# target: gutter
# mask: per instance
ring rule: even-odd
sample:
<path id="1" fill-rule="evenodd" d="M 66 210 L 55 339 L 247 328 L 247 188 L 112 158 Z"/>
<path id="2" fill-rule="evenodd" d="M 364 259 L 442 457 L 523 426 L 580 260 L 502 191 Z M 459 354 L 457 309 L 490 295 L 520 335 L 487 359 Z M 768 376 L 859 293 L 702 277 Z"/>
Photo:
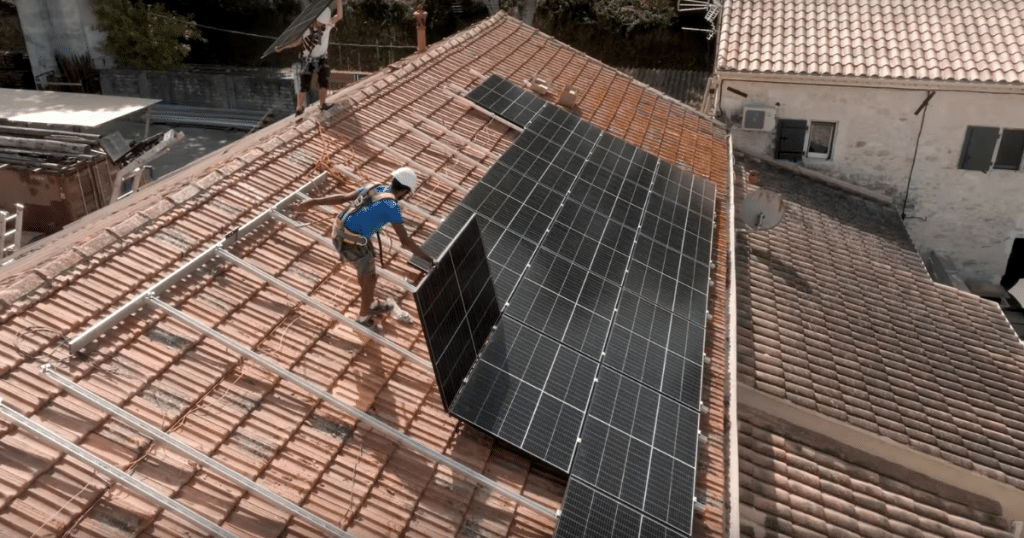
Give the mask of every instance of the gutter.
<path id="1" fill-rule="evenodd" d="M 862 87 L 877 89 L 908 90 L 912 91 L 933 90 L 974 93 L 1011 94 L 1024 94 L 1024 84 L 1016 83 L 986 83 L 966 81 L 953 81 L 918 79 L 899 79 L 837 75 L 807 75 L 783 73 L 761 73 L 715 70 L 712 76 L 718 76 L 723 83 L 725 78 L 737 82 L 763 82 L 767 83 L 812 85 L 834 87 L 839 86 Z"/>
<path id="2" fill-rule="evenodd" d="M 737 373 L 737 318 L 738 314 L 737 299 L 735 241 L 736 236 L 735 223 L 735 165 L 731 133 L 727 138 L 729 147 L 728 159 L 729 167 L 727 194 L 728 206 L 728 232 L 729 236 L 728 261 L 728 306 L 726 314 L 726 355 L 728 360 L 727 369 L 727 426 L 726 519 L 725 524 L 726 536 L 738 536 L 740 529 L 739 461 L 737 400 L 738 396 Z"/>

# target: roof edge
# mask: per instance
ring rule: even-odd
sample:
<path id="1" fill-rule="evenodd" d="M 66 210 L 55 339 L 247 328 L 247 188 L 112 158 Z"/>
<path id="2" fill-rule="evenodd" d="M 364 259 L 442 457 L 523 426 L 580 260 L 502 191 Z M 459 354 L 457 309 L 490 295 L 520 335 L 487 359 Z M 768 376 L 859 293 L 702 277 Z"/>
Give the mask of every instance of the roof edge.
<path id="1" fill-rule="evenodd" d="M 888 206 L 893 206 L 892 200 L 880 194 L 819 171 L 814 170 L 786 161 L 779 161 L 750 153 L 737 149 L 732 150 L 745 158 L 768 166 L 772 166 L 802 176 L 806 178 L 866 199 L 875 202 Z"/>
<path id="2" fill-rule="evenodd" d="M 1014 83 L 903 78 L 888 78 L 864 76 L 746 71 L 721 69 L 716 65 L 713 74 L 719 81 L 727 79 L 732 80 L 797 84 L 880 88 L 921 91 L 932 90 L 955 91 L 981 93 L 1024 94 L 1024 83 Z"/>
<path id="3" fill-rule="evenodd" d="M 772 415 L 762 414 L 784 431 L 799 432 L 797 438 L 844 448 L 839 458 L 875 465 L 882 463 L 893 471 L 901 470 L 916 484 L 927 483 L 953 495 L 958 492 L 977 503 L 994 503 L 1000 505 L 1002 516 L 1008 520 L 1024 520 L 1024 492 L 1006 483 L 890 439 L 793 403 L 786 399 L 773 395 L 742 382 L 739 385 L 740 417 L 761 412 L 757 410 L 772 409 Z"/>

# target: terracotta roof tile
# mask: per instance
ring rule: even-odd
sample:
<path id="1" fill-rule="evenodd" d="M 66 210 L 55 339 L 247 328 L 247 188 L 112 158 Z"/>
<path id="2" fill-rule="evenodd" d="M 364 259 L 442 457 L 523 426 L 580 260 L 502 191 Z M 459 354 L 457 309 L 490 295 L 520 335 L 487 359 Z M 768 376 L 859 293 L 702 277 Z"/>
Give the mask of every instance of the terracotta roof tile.
<path id="1" fill-rule="evenodd" d="M 895 213 L 889 208 L 768 168 L 760 170 L 760 187 L 782 193 L 788 204 L 783 223 L 766 233 L 740 235 L 737 253 L 738 270 L 751 278 L 738 277 L 741 340 L 753 339 L 754 354 L 741 344 L 739 360 L 756 388 L 1000 480 L 1024 479 L 1018 447 L 1024 446 L 1021 418 L 1024 387 L 1024 347 L 996 308 L 983 299 L 932 283 Z M 779 303 L 796 297 L 808 306 L 786 311 L 786 330 L 779 324 Z M 771 350 L 770 354 L 756 353 L 759 348 Z M 827 295 L 806 291 L 828 290 Z"/>
<path id="2" fill-rule="evenodd" d="M 96 340 L 81 358 L 67 355 L 65 342 L 327 167 L 343 166 L 368 179 L 383 175 L 408 158 L 461 186 L 456 189 L 431 180 L 417 192 L 416 204 L 443 219 L 518 134 L 467 105 L 459 95 L 493 72 L 517 81 L 536 74 L 581 90 L 577 114 L 621 137 L 719 183 L 714 280 L 725 283 L 729 242 L 725 191 L 729 162 L 727 137 L 722 125 L 501 13 L 329 97 L 337 104 L 329 114 L 275 124 L 77 224 L 74 232 L 32 246 L 0 275 L 0 393 L 3 403 L 58 431 L 158 489 L 244 536 L 320 536 L 319 532 L 269 506 L 59 390 L 39 375 L 38 363 L 49 362 L 60 372 L 136 416 L 357 536 L 551 536 L 556 520 L 466 480 L 241 358 L 238 354 L 151 308 L 140 309 Z M 566 479 L 503 448 L 500 443 L 444 413 L 432 374 L 379 347 L 242 270 L 213 261 L 161 294 L 161 300 L 331 392 L 335 398 L 368 412 L 421 444 L 443 453 L 554 511 L 563 497 Z M 0 536 L 31 536 L 44 525 L 49 533 L 100 537 L 137 535 L 174 537 L 199 534 L 168 513 L 117 488 L 0 421 Z M 339 264 L 334 252 L 283 226 L 268 226 L 230 246 L 232 252 L 348 316 L 354 311 L 358 286 L 351 269 Z M 704 404 L 710 408 L 700 425 L 707 438 L 697 480 L 707 508 L 694 521 L 694 536 L 725 535 L 727 444 L 726 296 L 712 291 Z M 423 356 L 428 355 L 420 325 L 389 325 L 387 337 Z M 390 269 L 409 279 L 414 273 L 392 252 Z M 322 231 L 327 217 L 309 212 L 305 224 Z M 380 294 L 402 296 L 398 287 L 381 281 Z M 425 239 L 433 225 L 416 224 L 413 237 Z M 337 178 L 326 190 L 352 187 L 352 181 Z M 413 299 L 404 297 L 402 307 L 414 311 Z"/>
<path id="3" fill-rule="evenodd" d="M 740 404 L 740 477 L 742 488 L 741 502 L 747 509 L 740 512 L 745 523 L 776 531 L 787 529 L 782 535 L 869 536 L 911 537 L 972 535 L 1006 538 L 1010 536 L 1008 522 L 1000 515 L 998 503 L 951 487 L 840 443 L 825 436 L 787 424 L 764 410 L 757 410 Z M 766 438 L 779 439 L 786 451 L 769 450 L 780 445 L 757 441 Z M 776 486 L 785 483 L 788 478 L 788 488 Z"/>
<path id="4" fill-rule="evenodd" d="M 717 67 L 718 71 L 768 72 L 800 74 L 1014 83 L 1024 82 L 1024 72 L 1019 61 L 1024 16 L 1019 5 L 991 0 L 978 3 L 965 0 L 955 0 L 936 11 L 932 2 L 921 0 L 906 2 L 891 10 L 887 6 L 881 9 L 873 0 L 844 0 L 828 4 L 829 9 L 821 9 L 822 4 L 810 0 L 788 1 L 776 0 L 750 1 L 730 0 L 724 5 Z"/>

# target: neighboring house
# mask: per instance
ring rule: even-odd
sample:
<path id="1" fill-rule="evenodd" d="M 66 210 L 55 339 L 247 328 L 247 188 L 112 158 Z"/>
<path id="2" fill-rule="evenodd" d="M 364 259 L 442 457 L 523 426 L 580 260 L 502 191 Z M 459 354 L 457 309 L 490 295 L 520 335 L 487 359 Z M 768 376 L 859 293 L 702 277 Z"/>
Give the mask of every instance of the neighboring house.
<path id="1" fill-rule="evenodd" d="M 763 232 L 740 228 L 736 243 L 738 318 L 738 403 L 742 536 L 772 536 L 1019 537 L 1024 505 L 1024 347 L 995 303 L 931 280 L 895 209 L 883 203 L 752 159 L 739 159 L 739 178 L 756 171 L 759 188 L 782 196 L 786 211 L 779 225 Z M 744 187 L 738 184 L 736 198 L 742 200 Z"/>
<path id="2" fill-rule="evenodd" d="M 753 154 L 794 161 L 885 195 L 897 207 L 919 251 L 934 251 L 952 260 L 963 278 L 995 283 L 1007 275 L 1006 284 L 1024 272 L 1024 204 L 1022 160 L 1024 143 L 1024 3 L 989 0 L 875 2 L 863 0 L 775 0 L 753 1 L 727 0 L 723 10 L 714 79 L 715 115 L 730 125 L 736 148 Z"/>
<path id="3" fill-rule="evenodd" d="M 635 513 L 596 494 L 577 504 L 570 503 L 566 476 L 445 413 L 431 367 L 413 359 L 429 356 L 420 323 L 385 323 L 386 346 L 318 307 L 354 316 L 358 293 L 355 271 L 318 240 L 335 214 L 315 210 L 289 215 L 300 225 L 272 221 L 242 228 L 320 173 L 332 173 L 324 192 L 339 192 L 385 178 L 397 166 L 415 166 L 423 184 L 406 206 L 407 226 L 419 242 L 427 239 L 462 200 L 494 166 L 522 135 L 520 129 L 464 97 L 493 73 L 518 82 L 538 75 L 550 83 L 549 101 L 565 86 L 577 88 L 575 114 L 606 132 L 709 179 L 717 188 L 710 239 L 696 246 L 711 255 L 706 333 L 689 341 L 706 354 L 702 377 L 694 377 L 706 412 L 691 410 L 704 439 L 682 448 L 694 452 L 697 504 L 685 500 L 663 509 L 692 516 L 692 537 L 733 536 L 729 510 L 738 508 L 728 474 L 730 456 L 730 341 L 731 162 L 726 131 L 713 120 L 501 12 L 472 27 L 331 94 L 332 109 L 274 123 L 25 249 L 0 275 L 0 404 L 137 478 L 158 492 L 150 500 L 112 483 L 102 472 L 0 417 L 0 536 L 205 536 L 204 521 L 235 537 L 325 536 L 306 514 L 269 505 L 263 492 L 153 440 L 150 432 L 93 405 L 100 398 L 189 446 L 340 529 L 334 536 L 551 537 L 562 514 L 584 515 L 594 532 L 622 537 L 621 528 L 642 525 Z M 421 277 L 392 246 L 394 234 L 384 231 L 383 252 L 390 271 L 407 280 Z M 189 264 L 221 240 L 225 249 L 265 273 L 242 269 L 225 257 Z M 382 274 L 379 295 L 396 296 L 407 311 L 417 310 L 407 290 Z M 92 400 L 58 387 L 42 363 L 99 396 Z M 626 465 L 604 464 L 601 476 L 635 486 L 638 473 L 622 476 Z M 143 292 L 182 268 L 188 276 L 156 294 L 165 307 Z M 68 340 L 87 333 L 94 326 L 97 336 L 76 357 L 68 354 Z M 141 307 L 118 323 L 99 323 L 141 294 Z M 171 513 L 169 498 L 202 515 L 191 523 Z M 308 302 L 269 282 L 266 273 L 310 297 Z M 651 256 L 650 283 L 669 267 Z M 449 457 L 490 481 L 451 468 Z M 627 449 L 632 457 L 652 448 L 636 441 Z M 601 214 L 593 222 L 586 235 L 605 229 Z M 659 446 L 677 441 L 670 435 L 656 439 Z M 608 159 L 611 169 L 632 161 Z M 603 193 L 582 188 L 574 196 Z M 640 410 L 636 421 L 655 418 Z"/>
<path id="4" fill-rule="evenodd" d="M 31 65 L 33 74 L 38 85 L 49 72 L 59 74 L 55 58 L 56 54 L 68 56 L 89 54 L 95 68 L 105 68 L 114 66 L 113 58 L 102 52 L 101 47 L 106 35 L 97 29 L 97 20 L 93 11 L 92 0 L 15 0 L 16 7 Z"/>

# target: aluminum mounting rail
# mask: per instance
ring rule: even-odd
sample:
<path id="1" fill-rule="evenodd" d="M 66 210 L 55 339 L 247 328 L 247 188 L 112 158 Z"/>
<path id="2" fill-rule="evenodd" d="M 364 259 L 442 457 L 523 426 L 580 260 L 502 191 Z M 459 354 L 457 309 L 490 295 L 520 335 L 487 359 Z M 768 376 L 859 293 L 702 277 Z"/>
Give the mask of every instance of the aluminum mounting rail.
<path id="1" fill-rule="evenodd" d="M 185 276 L 210 261 L 215 255 L 217 250 L 230 245 L 270 219 L 278 209 L 289 206 L 307 190 L 317 185 L 327 176 L 326 172 L 320 174 L 297 190 L 280 200 L 276 204 L 248 222 L 228 234 L 222 239 L 153 285 L 146 289 L 68 342 L 69 351 L 73 354 L 81 352 L 83 348 L 97 337 L 122 321 L 143 305 L 148 297 L 158 295 L 178 282 Z"/>
<path id="2" fill-rule="evenodd" d="M 140 496 L 167 510 L 176 514 L 189 523 L 201 529 L 210 535 L 222 538 L 239 538 L 235 534 L 214 523 L 175 500 L 159 492 L 118 468 L 112 465 L 52 431 L 3 404 L 0 399 L 0 412 L 22 429 L 32 433 L 36 438 L 85 462 L 108 477 Z"/>
<path id="3" fill-rule="evenodd" d="M 325 535 L 337 538 L 354 538 L 350 534 L 267 489 L 210 457 L 177 439 L 164 431 L 144 421 L 76 383 L 62 376 L 50 364 L 44 364 L 39 368 L 45 377 L 68 392 L 116 417 L 123 423 L 136 429 L 155 441 L 183 456 L 210 469 L 259 498 L 289 513 L 306 521 Z"/>
<path id="4" fill-rule="evenodd" d="M 234 351 L 268 369 L 276 375 L 293 383 L 353 417 L 368 424 L 393 440 L 429 459 L 452 469 L 471 479 L 478 484 L 507 498 L 530 508 L 542 515 L 557 518 L 555 511 L 506 487 L 453 459 L 422 444 L 382 421 L 339 400 L 328 392 L 318 387 L 305 378 L 290 371 L 259 353 L 245 347 L 217 331 L 194 319 L 170 305 L 154 297 L 147 299 L 151 305 L 162 310 L 184 324 L 216 340 Z"/>
<path id="5" fill-rule="evenodd" d="M 393 351 L 414 362 L 429 372 L 433 373 L 433 368 L 430 361 L 422 358 L 408 349 L 384 337 L 354 320 L 348 318 L 336 310 L 326 306 L 304 293 L 246 261 L 220 248 L 216 253 L 220 258 L 238 267 L 255 275 L 274 287 L 297 299 L 366 336 Z"/>

